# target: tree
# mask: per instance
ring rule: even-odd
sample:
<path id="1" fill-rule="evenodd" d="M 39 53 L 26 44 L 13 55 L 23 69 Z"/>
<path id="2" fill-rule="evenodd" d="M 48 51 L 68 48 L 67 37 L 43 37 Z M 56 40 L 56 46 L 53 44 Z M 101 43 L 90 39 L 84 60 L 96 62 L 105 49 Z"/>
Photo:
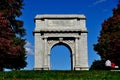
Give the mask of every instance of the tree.
<path id="1" fill-rule="evenodd" d="M 24 47 L 25 43 L 25 39 L 22 38 L 24 37 L 26 33 L 24 28 L 23 27 L 23 21 L 17 20 L 22 14 L 21 9 L 23 9 L 23 0 L 1 0 L 0 3 L 0 69 L 2 72 L 3 68 L 16 69 L 24 68 L 26 65 L 27 64 L 25 60 L 26 58 L 26 52 Z"/>
<path id="2" fill-rule="evenodd" d="M 115 64 L 120 66 L 120 4 L 118 4 L 118 7 L 113 9 L 113 16 L 104 21 L 102 25 L 102 30 L 100 32 L 100 37 L 98 39 L 98 43 L 96 44 L 94 44 L 94 50 L 98 52 L 96 53 L 100 55 L 102 60 L 106 60 L 108 59 L 115 63 Z"/>

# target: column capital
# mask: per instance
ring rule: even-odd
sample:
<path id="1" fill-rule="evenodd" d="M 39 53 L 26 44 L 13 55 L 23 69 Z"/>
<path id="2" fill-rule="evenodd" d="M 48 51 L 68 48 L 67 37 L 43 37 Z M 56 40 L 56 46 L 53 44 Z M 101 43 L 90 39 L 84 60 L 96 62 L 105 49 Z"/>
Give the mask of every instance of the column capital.
<path id="1" fill-rule="evenodd" d="M 76 39 L 80 39 L 80 37 L 78 36 L 76 37 L 74 38 Z"/>
<path id="2" fill-rule="evenodd" d="M 44 36 L 43 39 L 47 39 L 48 37 L 49 36 Z"/>

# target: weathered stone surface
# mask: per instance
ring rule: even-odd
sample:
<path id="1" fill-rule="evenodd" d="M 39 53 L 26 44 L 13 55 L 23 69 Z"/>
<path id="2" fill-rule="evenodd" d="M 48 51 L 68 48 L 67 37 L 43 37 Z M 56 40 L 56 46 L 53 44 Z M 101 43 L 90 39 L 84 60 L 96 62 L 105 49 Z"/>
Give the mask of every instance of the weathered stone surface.
<path id="1" fill-rule="evenodd" d="M 86 21 L 86 17 L 83 15 L 37 15 L 35 18 L 36 27 L 33 33 L 34 33 L 35 39 L 35 64 L 34 69 L 37 70 L 50 70 L 50 52 L 51 48 L 57 44 L 60 44 L 68 46 L 69 50 L 70 48 L 71 53 L 72 57 L 71 55 L 72 70 L 88 70 L 88 58 L 87 41 L 87 36 Z"/>

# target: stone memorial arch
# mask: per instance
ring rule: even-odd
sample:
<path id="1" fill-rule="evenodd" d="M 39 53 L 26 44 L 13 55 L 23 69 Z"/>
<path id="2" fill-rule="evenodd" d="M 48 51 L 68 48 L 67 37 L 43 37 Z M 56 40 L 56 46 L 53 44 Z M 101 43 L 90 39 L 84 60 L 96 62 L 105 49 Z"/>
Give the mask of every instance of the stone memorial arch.
<path id="1" fill-rule="evenodd" d="M 38 15 L 35 17 L 35 21 L 36 27 L 33 33 L 35 38 L 35 61 L 34 70 L 51 70 L 50 57 L 51 54 L 50 53 L 51 49 L 56 45 L 64 45 L 70 50 L 71 54 L 71 70 L 88 70 L 88 58 L 87 41 L 87 34 L 88 32 L 86 28 L 86 17 L 83 15 L 66 15 L 54 15 L 50 14 L 52 15 Z"/>

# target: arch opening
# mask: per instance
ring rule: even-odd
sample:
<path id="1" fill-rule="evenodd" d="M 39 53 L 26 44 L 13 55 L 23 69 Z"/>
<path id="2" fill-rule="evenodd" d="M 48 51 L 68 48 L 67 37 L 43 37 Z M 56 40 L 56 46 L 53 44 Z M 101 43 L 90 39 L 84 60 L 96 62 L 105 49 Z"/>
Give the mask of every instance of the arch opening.
<path id="1" fill-rule="evenodd" d="M 72 53 L 72 52 L 70 48 L 67 44 L 62 43 L 58 43 L 56 44 L 51 48 L 50 55 L 50 62 L 51 66 L 50 64 L 51 70 L 72 70 L 72 55 L 71 57 Z"/>

